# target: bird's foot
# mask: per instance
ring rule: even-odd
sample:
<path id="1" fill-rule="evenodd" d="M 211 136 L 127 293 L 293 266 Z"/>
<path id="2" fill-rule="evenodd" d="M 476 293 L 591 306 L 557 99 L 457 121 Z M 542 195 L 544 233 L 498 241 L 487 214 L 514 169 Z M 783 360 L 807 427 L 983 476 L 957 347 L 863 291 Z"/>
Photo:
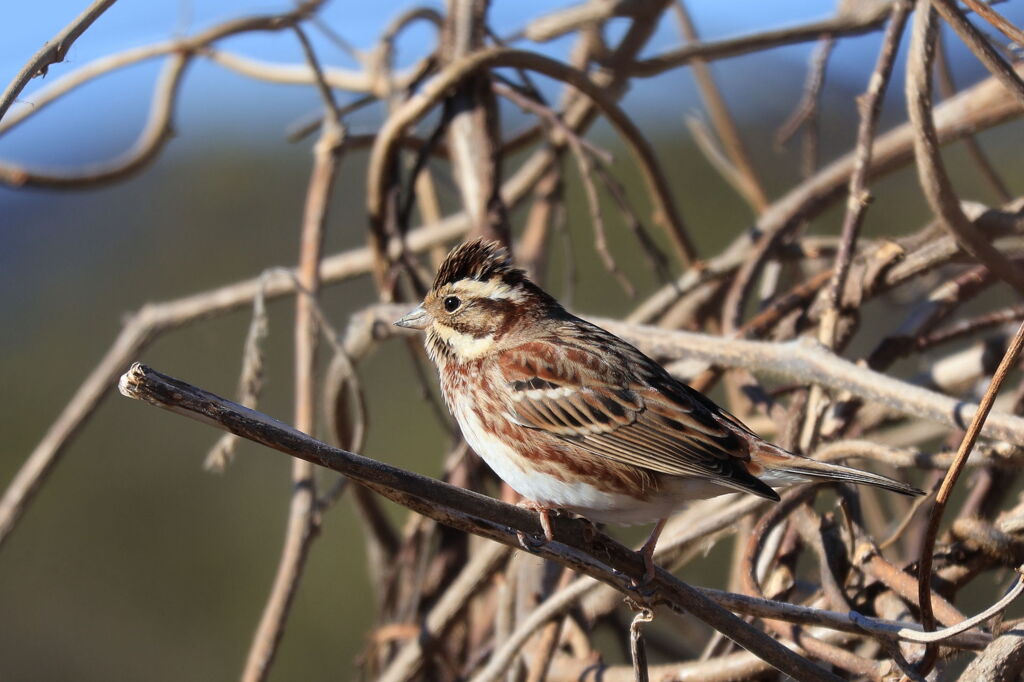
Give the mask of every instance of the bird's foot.
<path id="1" fill-rule="evenodd" d="M 517 530 L 517 537 L 521 545 L 525 550 L 530 551 L 554 540 L 553 528 L 552 528 L 550 515 L 553 510 L 536 502 L 529 500 L 522 500 L 516 504 L 522 508 L 537 512 L 543 532 L 543 540 L 532 537 L 521 531 Z"/>
<path id="2" fill-rule="evenodd" d="M 656 567 L 653 558 L 653 546 L 650 552 L 644 551 L 639 552 L 644 564 L 644 572 L 638 585 L 640 587 L 647 585 L 653 581 L 656 571 Z"/>
<path id="3" fill-rule="evenodd" d="M 668 519 L 662 519 L 655 526 L 647 540 L 638 552 L 644 566 L 644 572 L 640 580 L 635 582 L 635 586 L 638 590 L 648 585 L 653 581 L 656 571 L 656 567 L 653 558 L 656 545 L 662 531 Z"/>

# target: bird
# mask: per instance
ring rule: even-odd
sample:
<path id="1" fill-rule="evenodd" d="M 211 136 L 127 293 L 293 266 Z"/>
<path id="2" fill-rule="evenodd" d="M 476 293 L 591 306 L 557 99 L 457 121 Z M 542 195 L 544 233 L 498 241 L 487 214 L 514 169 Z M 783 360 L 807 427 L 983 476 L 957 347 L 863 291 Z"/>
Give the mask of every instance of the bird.
<path id="1" fill-rule="evenodd" d="M 706 396 L 670 375 L 660 364 L 623 339 L 569 312 L 511 262 L 509 251 L 497 242 L 475 239 L 456 246 L 442 262 L 422 303 L 393 324 L 425 332 L 425 351 L 438 372 L 441 393 L 469 446 L 523 499 L 522 506 L 538 511 L 546 541 L 553 541 L 550 512 L 563 509 L 594 522 L 621 525 L 656 523 L 640 551 L 647 581 L 654 576 L 653 550 L 668 518 L 692 501 L 739 491 L 775 501 L 781 499 L 775 489 L 805 482 L 844 482 L 869 485 L 911 496 L 925 494 L 915 487 L 881 475 L 801 456 L 764 440 Z"/>

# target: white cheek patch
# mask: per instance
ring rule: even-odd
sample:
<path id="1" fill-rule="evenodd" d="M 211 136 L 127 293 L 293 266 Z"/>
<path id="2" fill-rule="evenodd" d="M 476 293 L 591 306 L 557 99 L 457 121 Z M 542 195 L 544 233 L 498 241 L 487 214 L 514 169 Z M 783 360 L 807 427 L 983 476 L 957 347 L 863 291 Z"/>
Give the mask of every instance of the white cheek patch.
<path id="1" fill-rule="evenodd" d="M 494 346 L 494 340 L 492 336 L 474 337 L 470 335 L 461 333 L 443 324 L 435 323 L 434 327 L 438 337 L 444 341 L 456 352 L 460 359 L 467 360 L 476 359 L 490 352 Z"/>

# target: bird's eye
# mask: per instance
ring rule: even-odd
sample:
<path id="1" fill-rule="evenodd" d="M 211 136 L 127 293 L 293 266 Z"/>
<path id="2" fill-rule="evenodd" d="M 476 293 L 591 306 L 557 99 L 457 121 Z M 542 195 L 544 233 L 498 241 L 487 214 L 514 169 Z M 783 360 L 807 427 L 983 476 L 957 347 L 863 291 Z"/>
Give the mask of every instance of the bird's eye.
<path id="1" fill-rule="evenodd" d="M 444 299 L 443 304 L 444 307 L 447 312 L 451 313 L 458 309 L 461 304 L 461 302 L 459 298 L 455 296 L 449 296 Z"/>

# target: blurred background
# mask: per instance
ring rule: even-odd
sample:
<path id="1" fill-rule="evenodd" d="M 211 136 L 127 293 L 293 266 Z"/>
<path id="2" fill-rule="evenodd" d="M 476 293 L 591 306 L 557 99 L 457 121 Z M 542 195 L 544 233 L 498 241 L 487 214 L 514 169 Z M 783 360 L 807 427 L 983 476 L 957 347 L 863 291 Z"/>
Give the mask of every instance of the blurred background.
<path id="1" fill-rule="evenodd" d="M 202 461 L 219 434 L 209 428 L 116 396 L 112 393 L 75 441 L 0 553 L 0 678 L 5 680 L 222 679 L 238 676 L 277 564 L 287 509 L 290 462 L 279 454 L 245 444 L 223 476 L 203 472 Z M 298 253 L 298 231 L 311 161 L 311 141 L 287 142 L 286 129 L 321 109 L 314 88 L 257 83 L 199 58 L 188 70 L 175 116 L 175 137 L 150 167 L 129 179 L 99 189 L 54 191 L 0 187 L 0 432 L 4 437 L 0 482 L 6 485 L 71 395 L 115 338 L 125 315 L 148 302 L 169 300 L 257 275 L 266 268 L 294 264 Z M 346 679 L 352 676 L 370 616 L 364 547 L 352 510 L 343 502 L 326 517 L 276 663 L 273 679 Z M 131 144 L 144 122 L 160 60 L 151 60 L 92 82 L 0 138 L 0 161 L 33 167 L 76 167 L 116 157 Z M 678 203 L 703 253 L 713 253 L 751 223 L 751 213 L 696 150 L 682 118 L 701 108 L 690 73 L 682 70 L 639 82 L 622 104 L 655 143 Z M 772 139 L 800 98 L 814 42 L 715 62 L 711 68 L 740 126 L 759 172 L 776 196 L 798 179 L 799 138 L 778 151 Z M 287 2 L 230 0 L 121 1 L 102 16 L 73 46 L 66 60 L 25 90 L 16 106 L 32 106 L 34 89 L 101 56 L 193 32 L 233 17 L 287 10 Z M 410 360 L 399 343 L 385 346 L 361 368 L 372 422 L 364 454 L 436 476 L 446 442 L 412 378 Z M 249 310 L 191 325 L 163 336 L 140 359 L 168 373 L 227 396 L 234 396 Z M 855 96 L 863 91 L 881 40 L 878 32 L 839 40 L 829 65 L 821 106 L 822 162 L 852 148 L 856 124 Z M 835 3 L 825 0 L 694 0 L 688 4 L 702 39 L 714 39 L 831 16 Z M 83 9 L 85 0 L 50 0 L 44 3 L 10 3 L 0 24 L 0 80 L 5 86 L 35 51 Z M 572 306 L 585 315 L 618 315 L 630 302 L 596 259 L 580 188 L 570 187 L 569 224 L 580 262 Z M 365 243 L 367 225 L 363 197 L 365 155 L 352 154 L 343 160 L 326 241 L 329 253 Z M 291 418 L 291 302 L 272 302 L 265 393 L 260 409 L 285 420 Z M 903 234 L 928 217 L 912 171 L 901 171 L 875 187 L 878 199 L 867 218 L 867 233 Z M 320 15 L 355 48 L 368 48 L 407 3 L 334 1 Z M 222 47 L 259 59 L 300 64 L 303 55 L 293 33 L 281 32 L 229 38 Z M 1020 121 L 978 137 L 1012 187 L 1022 187 Z M 339 328 L 350 314 L 376 299 L 366 278 L 325 290 L 324 307 Z M 556 3 L 493 0 L 490 23 L 499 35 L 510 35 Z M 634 242 L 611 220 L 610 242 L 643 296 L 657 285 Z M 615 153 L 618 178 L 635 194 L 641 194 L 626 155 L 604 124 L 597 124 L 587 138 Z M 398 66 L 410 65 L 432 45 L 433 30 L 422 24 L 403 34 L 398 46 Z M 947 157 L 962 197 L 996 202 L 952 148 Z M 985 73 L 956 39 L 947 41 L 955 81 L 963 88 Z M 358 69 L 358 63 L 315 30 L 309 32 L 324 64 Z M 886 101 L 883 128 L 903 119 L 902 55 Z M 644 57 L 683 43 L 673 22 L 664 20 Z M 687 579 L 714 587 L 722 582 L 711 560 L 694 564 Z M 376 130 L 383 112 L 374 108 L 347 119 L 353 133 Z M 999 10 L 1018 26 L 1024 23 L 1024 3 L 1010 1 Z M 557 39 L 538 48 L 565 60 L 571 41 Z M 522 128 L 522 115 L 508 107 L 502 124 L 510 133 Z M 813 229 L 834 230 L 837 216 L 829 214 Z M 564 295 L 563 276 L 551 277 L 552 290 Z"/>

